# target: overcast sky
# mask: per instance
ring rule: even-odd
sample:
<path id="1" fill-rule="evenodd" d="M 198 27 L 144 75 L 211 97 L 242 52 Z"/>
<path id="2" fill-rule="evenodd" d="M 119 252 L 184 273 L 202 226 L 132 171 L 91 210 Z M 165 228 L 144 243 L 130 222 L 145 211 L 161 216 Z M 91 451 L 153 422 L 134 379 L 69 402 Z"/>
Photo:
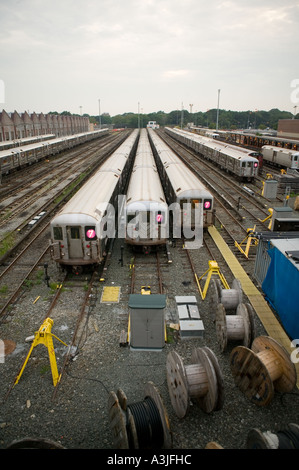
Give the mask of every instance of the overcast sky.
<path id="1" fill-rule="evenodd" d="M 293 81 L 299 78 L 299 0 L 289 0 L 120 0 L 0 0 L 0 109 L 46 113 L 50 111 L 99 114 L 99 99 L 101 113 L 108 112 L 111 116 L 128 112 L 139 112 L 148 113 L 161 110 L 167 112 L 183 108 L 196 112 L 217 107 L 218 93 L 220 88 L 220 108 L 233 110 L 278 109 L 294 112 L 294 102 L 291 98 Z"/>

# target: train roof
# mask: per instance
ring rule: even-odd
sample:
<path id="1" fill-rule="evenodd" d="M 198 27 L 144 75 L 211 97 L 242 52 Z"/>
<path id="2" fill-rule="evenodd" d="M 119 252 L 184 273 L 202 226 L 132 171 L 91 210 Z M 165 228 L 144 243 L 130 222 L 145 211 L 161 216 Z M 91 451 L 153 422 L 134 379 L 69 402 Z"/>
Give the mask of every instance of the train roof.
<path id="1" fill-rule="evenodd" d="M 30 151 L 50 145 L 51 146 L 64 141 L 66 142 L 87 135 L 95 134 L 100 133 L 107 130 L 103 128 L 102 130 L 76 134 L 71 135 L 67 136 L 63 136 L 53 139 L 46 140 L 35 143 L 30 144 L 12 148 L 0 151 L 0 158 L 6 158 L 10 156 L 17 155 L 22 152 Z"/>
<path id="2" fill-rule="evenodd" d="M 191 140 L 201 143 L 205 146 L 218 151 L 226 154 L 235 159 L 242 161 L 253 161 L 257 162 L 258 161 L 256 157 L 250 156 L 253 150 L 246 149 L 241 147 L 237 147 L 229 144 L 212 139 L 208 137 L 188 132 L 183 130 L 167 128 L 171 131 L 180 135 L 184 135 Z"/>
<path id="3" fill-rule="evenodd" d="M 46 134 L 42 135 L 29 137 L 19 138 L 11 140 L 4 141 L 0 141 L 0 150 L 4 147 L 8 146 L 10 148 L 18 147 L 18 146 L 27 144 L 27 142 L 34 141 L 41 141 L 43 140 L 55 138 L 55 134 Z"/>
<path id="4" fill-rule="evenodd" d="M 193 198 L 212 197 L 210 192 L 200 180 L 172 150 L 164 143 L 160 137 L 155 134 L 152 130 L 148 130 L 153 140 L 154 144 L 161 159 L 162 163 L 178 198 Z"/>
<path id="5" fill-rule="evenodd" d="M 106 208 L 113 192 L 119 176 L 115 177 L 116 172 L 104 172 L 98 171 L 95 175 L 86 182 L 80 189 L 66 204 L 63 208 L 52 220 L 52 224 L 59 223 L 66 224 L 71 218 L 76 223 L 81 224 L 87 218 L 94 223 L 102 217 L 104 211 L 103 208 L 103 202 Z"/>
<path id="6" fill-rule="evenodd" d="M 146 130 L 142 130 L 131 175 L 127 193 L 126 208 L 133 211 L 140 210 L 147 210 L 151 209 L 164 210 L 167 206 L 162 186 L 148 139 Z"/>
<path id="7" fill-rule="evenodd" d="M 116 185 L 126 162 L 126 158 L 121 162 L 119 158 L 122 146 L 124 150 L 125 155 L 129 147 L 127 141 L 131 142 L 131 149 L 137 137 L 138 132 L 133 132 L 119 148 L 106 161 L 99 169 L 79 190 L 66 204 L 52 220 L 51 224 L 65 224 L 73 222 L 79 224 L 91 223 L 95 223 L 102 218 L 104 212 L 107 208 Z"/>
<path id="8" fill-rule="evenodd" d="M 273 146 L 269 145 L 265 145 L 261 147 L 263 148 L 261 149 L 270 149 L 274 151 L 279 152 L 285 153 L 291 155 L 297 155 L 299 154 L 299 150 L 295 150 L 282 147 Z"/>

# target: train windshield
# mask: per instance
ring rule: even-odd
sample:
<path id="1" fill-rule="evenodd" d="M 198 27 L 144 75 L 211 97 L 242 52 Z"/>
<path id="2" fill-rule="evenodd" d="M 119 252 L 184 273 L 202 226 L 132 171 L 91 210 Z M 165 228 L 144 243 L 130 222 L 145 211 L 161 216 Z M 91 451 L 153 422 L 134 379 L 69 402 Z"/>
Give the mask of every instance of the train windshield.
<path id="1" fill-rule="evenodd" d="M 191 202 L 191 208 L 194 209 L 199 206 L 197 205 L 203 202 L 202 199 L 180 199 L 180 205 L 181 209 L 184 209 L 184 204 L 190 204 Z M 186 210 L 186 207 L 185 208 Z"/>
<path id="2" fill-rule="evenodd" d="M 63 238 L 63 234 L 62 227 L 54 227 L 53 230 L 54 240 L 62 240 Z"/>
<path id="3" fill-rule="evenodd" d="M 71 227 L 70 230 L 70 237 L 73 239 L 80 239 L 80 227 Z"/>

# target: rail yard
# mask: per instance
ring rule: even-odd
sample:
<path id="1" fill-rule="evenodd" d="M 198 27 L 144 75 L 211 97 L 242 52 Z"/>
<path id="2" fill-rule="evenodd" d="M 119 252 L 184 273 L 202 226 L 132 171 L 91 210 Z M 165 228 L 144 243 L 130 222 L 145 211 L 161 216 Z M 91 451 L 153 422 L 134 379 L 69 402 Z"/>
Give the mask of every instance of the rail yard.
<path id="1" fill-rule="evenodd" d="M 264 167 L 252 173 L 244 182 L 208 159 L 199 157 L 194 148 L 172 137 L 169 130 L 162 128 L 143 132 L 158 136 L 196 177 L 213 202 L 208 208 L 212 216 L 206 217 L 201 248 L 193 249 L 184 237 L 169 236 L 166 243 L 156 243 L 157 250 L 137 250 L 121 236 L 107 237 L 103 258 L 96 268 L 79 270 L 76 257 L 75 269 L 68 269 L 53 256 L 50 224 L 71 198 L 80 193 L 92 178 L 96 178 L 105 161 L 107 176 L 112 169 L 118 179 L 122 170 L 110 167 L 108 163 L 132 134 L 130 130 L 104 134 L 94 139 L 47 157 L 3 176 L 0 188 L 0 237 L 1 241 L 0 292 L 0 335 L 5 353 L 1 364 L 0 447 L 40 447 L 74 449 L 204 449 L 208 448 L 235 449 L 278 448 L 277 439 L 281 441 L 281 448 L 298 448 L 299 427 L 298 359 L 298 355 L 278 316 L 268 303 L 255 277 L 258 238 L 257 234 L 268 233 L 272 207 L 287 207 L 283 190 L 271 200 L 262 194 L 270 168 Z M 91 240 L 83 240 L 90 253 L 100 239 L 105 221 L 98 219 L 95 226 L 87 225 Z M 61 254 L 66 258 L 65 239 L 58 240 Z M 149 405 L 150 427 L 142 415 Z M 195 204 L 202 204 L 205 197 L 192 196 Z M 159 155 L 151 138 L 153 155 Z M 147 313 L 138 320 L 138 309 Z M 103 218 L 98 206 L 92 210 Z M 167 195 L 166 177 L 162 188 Z M 155 207 L 155 216 L 162 214 Z"/>

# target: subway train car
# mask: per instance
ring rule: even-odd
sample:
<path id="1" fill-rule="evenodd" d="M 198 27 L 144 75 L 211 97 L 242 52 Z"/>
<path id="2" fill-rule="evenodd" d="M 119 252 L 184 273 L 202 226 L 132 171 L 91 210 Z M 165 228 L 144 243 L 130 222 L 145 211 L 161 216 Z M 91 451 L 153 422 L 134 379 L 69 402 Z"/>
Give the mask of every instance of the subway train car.
<path id="1" fill-rule="evenodd" d="M 175 128 L 165 128 L 166 132 L 174 139 L 193 149 L 206 159 L 211 161 L 216 164 L 221 168 L 234 175 L 240 180 L 252 181 L 258 175 L 259 162 L 258 158 L 259 152 L 253 151 L 221 142 L 214 139 L 195 134 Z"/>
<path id="2" fill-rule="evenodd" d="M 64 268 L 69 269 L 76 273 L 82 272 L 85 266 L 89 268 L 93 265 L 97 265 L 103 261 L 108 240 L 114 237 L 117 224 L 118 206 L 118 196 L 123 194 L 131 167 L 138 140 L 139 130 L 134 130 L 130 135 L 119 147 L 101 166 L 94 176 L 89 179 L 51 221 L 51 238 L 50 243 L 52 259 Z"/>
<path id="3" fill-rule="evenodd" d="M 292 150 L 285 148 L 275 147 L 277 146 L 264 145 L 266 146 L 262 146 L 262 150 L 263 160 L 272 165 L 277 166 L 283 168 L 287 168 L 297 170 L 299 169 L 299 150 Z"/>
<path id="4" fill-rule="evenodd" d="M 145 253 L 149 253 L 161 245 L 165 245 L 167 240 L 168 232 L 168 208 L 163 190 L 149 141 L 146 129 L 142 129 L 141 132 L 135 159 L 129 183 L 125 206 L 126 230 L 125 241 L 136 249 L 140 249 Z"/>
<path id="5" fill-rule="evenodd" d="M 193 229 L 196 223 L 201 224 L 204 229 L 213 224 L 215 220 L 214 199 L 211 193 L 193 172 L 187 166 L 153 130 L 149 129 L 148 131 L 153 150 L 160 176 L 164 189 L 169 207 L 174 203 L 178 203 L 180 208 L 180 216 L 175 218 L 172 223 L 175 224 L 174 229 L 178 227 L 183 228 L 186 226 L 187 220 L 186 210 L 184 210 L 184 204 L 190 204 L 191 215 L 188 215 L 190 222 L 190 228 Z M 202 220 L 195 219 L 195 209 L 201 209 L 202 215 Z"/>
<path id="6" fill-rule="evenodd" d="M 95 131 L 60 137 L 58 138 L 45 140 L 40 142 L 0 151 L 0 175 L 4 175 L 40 160 L 51 156 L 80 144 L 90 141 L 102 135 L 108 134 L 108 128 Z"/>
<path id="7" fill-rule="evenodd" d="M 0 141 L 0 151 L 1 151 L 22 146 L 40 142 L 43 141 L 53 139 L 55 138 L 55 134 L 43 134 L 45 135 L 41 135 L 29 137 L 25 137 L 7 141 Z"/>

